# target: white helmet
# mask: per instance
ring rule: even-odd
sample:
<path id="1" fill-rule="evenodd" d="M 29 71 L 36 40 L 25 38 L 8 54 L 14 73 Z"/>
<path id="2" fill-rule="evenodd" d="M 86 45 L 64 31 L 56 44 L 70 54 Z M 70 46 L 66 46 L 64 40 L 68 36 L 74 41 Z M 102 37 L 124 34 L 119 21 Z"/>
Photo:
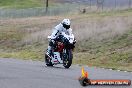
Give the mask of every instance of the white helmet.
<path id="1" fill-rule="evenodd" d="M 64 19 L 62 22 L 63 27 L 67 29 L 71 28 L 70 27 L 71 22 L 70 21 L 69 19 Z"/>

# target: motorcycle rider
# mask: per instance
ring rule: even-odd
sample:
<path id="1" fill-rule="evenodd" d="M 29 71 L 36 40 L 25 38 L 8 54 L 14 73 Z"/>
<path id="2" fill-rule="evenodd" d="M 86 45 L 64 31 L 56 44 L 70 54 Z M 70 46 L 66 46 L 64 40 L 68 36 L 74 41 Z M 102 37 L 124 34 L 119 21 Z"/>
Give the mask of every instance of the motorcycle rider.
<path id="1" fill-rule="evenodd" d="M 51 56 L 53 46 L 54 46 L 56 39 L 60 34 L 61 36 L 63 31 L 65 34 L 70 36 L 71 34 L 72 36 L 72 29 L 70 27 L 71 23 L 69 19 L 64 19 L 62 22 L 53 28 L 53 33 L 51 35 L 51 40 L 49 42 L 48 51 L 48 55 Z M 74 41 L 74 43 L 75 43 L 75 42 Z"/>

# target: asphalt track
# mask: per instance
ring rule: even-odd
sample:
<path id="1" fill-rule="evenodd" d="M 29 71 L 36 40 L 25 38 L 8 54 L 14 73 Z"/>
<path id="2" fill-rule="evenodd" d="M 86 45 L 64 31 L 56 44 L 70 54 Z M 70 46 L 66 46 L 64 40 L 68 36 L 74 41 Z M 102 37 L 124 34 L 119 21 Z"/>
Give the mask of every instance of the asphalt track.
<path id="1" fill-rule="evenodd" d="M 27 60 L 28 61 L 23 60 L 11 59 L 0 58 L 0 88 L 132 88 L 132 86 L 91 86 L 83 87 L 79 84 L 78 79 L 81 74 L 81 67 L 77 65 L 72 65 L 70 69 L 65 69 L 62 65 L 58 65 L 53 67 L 48 67 L 42 62 L 37 61 L 33 61 Z M 85 66 L 85 70 L 89 72 L 89 78 L 92 79 L 128 79 L 132 80 L 132 73 L 128 72 L 108 70 L 106 69 L 97 68 L 93 67 L 89 67 Z"/>

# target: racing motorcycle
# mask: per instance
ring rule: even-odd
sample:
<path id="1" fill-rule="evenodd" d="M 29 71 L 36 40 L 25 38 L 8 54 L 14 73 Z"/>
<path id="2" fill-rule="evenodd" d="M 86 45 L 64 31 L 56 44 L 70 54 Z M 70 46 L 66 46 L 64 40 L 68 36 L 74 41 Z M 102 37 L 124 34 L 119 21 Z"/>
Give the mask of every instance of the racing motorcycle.
<path id="1" fill-rule="evenodd" d="M 76 41 L 73 34 L 71 36 L 67 35 L 64 33 L 63 33 L 57 37 L 55 41 L 55 45 L 52 50 L 52 52 L 51 50 L 52 54 L 50 56 L 47 50 L 45 56 L 45 62 L 47 66 L 51 66 L 59 64 L 64 64 L 62 65 L 66 68 L 69 68 L 71 66 L 73 57 L 73 53 L 72 53 L 75 46 L 73 45 L 77 42 Z M 51 38 L 51 36 L 48 36 L 49 41 Z"/>

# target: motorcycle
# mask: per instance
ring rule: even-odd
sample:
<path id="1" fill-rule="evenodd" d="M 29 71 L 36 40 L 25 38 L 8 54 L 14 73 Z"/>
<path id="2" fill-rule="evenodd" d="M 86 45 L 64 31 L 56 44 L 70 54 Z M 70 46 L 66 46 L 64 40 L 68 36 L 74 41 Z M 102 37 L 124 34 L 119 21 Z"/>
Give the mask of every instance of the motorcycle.
<path id="1" fill-rule="evenodd" d="M 51 66 L 59 64 L 64 64 L 62 65 L 66 68 L 69 68 L 71 66 L 73 57 L 73 53 L 72 53 L 75 46 L 74 45 L 76 41 L 73 34 L 71 36 L 67 35 L 64 33 L 63 33 L 57 37 L 55 43 L 55 45 L 52 50 L 52 54 L 50 56 L 47 50 L 45 56 L 45 62 L 47 66 Z M 48 36 L 49 41 L 51 38 L 51 36 Z"/>

